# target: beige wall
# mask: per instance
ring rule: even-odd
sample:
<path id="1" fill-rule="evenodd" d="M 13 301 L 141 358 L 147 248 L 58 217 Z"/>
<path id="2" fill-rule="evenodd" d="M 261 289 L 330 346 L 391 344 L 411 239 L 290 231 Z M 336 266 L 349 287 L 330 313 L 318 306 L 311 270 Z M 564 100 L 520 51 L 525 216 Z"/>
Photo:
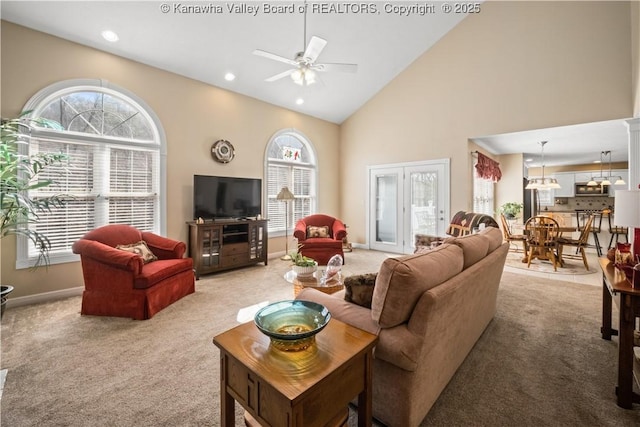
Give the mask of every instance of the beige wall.
<path id="1" fill-rule="evenodd" d="M 336 153 L 339 149 L 339 129 L 337 125 L 300 114 L 119 57 L 53 37 L 2 21 L 2 64 L 1 85 L 2 117 L 16 116 L 31 96 L 46 86 L 59 81 L 77 78 L 103 78 L 134 93 L 146 102 L 159 117 L 164 127 L 168 145 L 167 178 L 167 236 L 187 241 L 187 228 L 185 222 L 192 217 L 192 178 L 194 174 L 203 174 L 248 177 L 262 177 L 266 144 L 276 131 L 286 128 L 296 128 L 309 138 L 314 144 L 318 158 L 319 172 L 319 210 L 330 214 L 339 215 L 340 175 L 334 168 Z M 17 287 L 11 297 L 16 297 L 82 286 L 80 263 L 51 266 L 47 269 L 15 271 L 15 239 L 2 239 L 1 283 Z M 236 157 L 231 163 L 224 165 L 214 162 L 208 152 L 212 143 L 221 138 L 231 141 L 236 149 Z M 270 240 L 269 252 L 284 251 L 284 238 Z"/>
<path id="2" fill-rule="evenodd" d="M 632 1 L 631 10 L 632 40 L 631 47 L 633 66 L 632 70 L 634 102 L 634 117 L 640 117 L 640 1 Z"/>
<path id="3" fill-rule="evenodd" d="M 388 85 L 341 126 L 342 217 L 350 226 L 350 240 L 362 243 L 367 242 L 365 218 L 366 211 L 367 165 L 445 158 L 451 158 L 451 212 L 470 207 L 471 158 L 468 139 L 480 136 L 630 117 L 632 112 L 630 4 L 622 2 L 484 2 L 480 14 L 469 16 Z M 521 182 L 522 171 L 513 167 L 514 175 L 507 173 L 503 180 Z M 354 194 L 364 195 L 355 199 Z"/>

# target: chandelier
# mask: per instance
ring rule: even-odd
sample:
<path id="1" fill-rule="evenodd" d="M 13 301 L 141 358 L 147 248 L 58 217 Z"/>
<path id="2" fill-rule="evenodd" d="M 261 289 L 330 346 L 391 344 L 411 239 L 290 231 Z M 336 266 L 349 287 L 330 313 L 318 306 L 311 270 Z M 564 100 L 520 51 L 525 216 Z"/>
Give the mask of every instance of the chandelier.
<path id="1" fill-rule="evenodd" d="M 561 188 L 556 179 L 552 177 L 545 177 L 544 149 L 544 147 L 548 141 L 540 141 L 541 148 L 542 164 L 542 174 L 541 178 L 533 178 L 529 180 L 525 188 L 528 189 L 535 189 L 542 190 L 553 189 L 557 189 Z"/>
<path id="2" fill-rule="evenodd" d="M 587 184 L 587 186 L 596 186 L 600 185 L 602 186 L 607 185 L 611 185 L 611 179 L 615 177 L 612 176 L 611 155 L 611 151 L 602 151 L 600 154 L 600 176 L 594 177 L 592 176 L 591 180 Z M 609 175 L 604 177 L 603 173 L 603 158 L 606 158 L 606 156 L 609 156 Z M 621 176 L 616 176 L 617 180 L 615 181 L 614 185 L 626 185 L 625 181 L 623 180 Z"/>

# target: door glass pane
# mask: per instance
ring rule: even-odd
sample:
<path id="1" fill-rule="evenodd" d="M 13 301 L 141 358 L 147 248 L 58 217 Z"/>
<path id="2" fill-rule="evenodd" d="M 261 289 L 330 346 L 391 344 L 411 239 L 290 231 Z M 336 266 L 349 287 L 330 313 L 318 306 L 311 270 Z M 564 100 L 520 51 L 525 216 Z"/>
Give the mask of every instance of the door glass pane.
<path id="1" fill-rule="evenodd" d="M 380 175 L 376 177 L 376 224 L 375 237 L 377 242 L 393 243 L 397 243 L 397 216 L 398 190 L 397 175 Z"/>
<path id="2" fill-rule="evenodd" d="M 410 236 L 414 236 L 418 234 L 437 235 L 437 218 L 438 208 L 437 203 L 438 201 L 437 172 L 411 172 L 410 177 L 411 213 L 411 231 Z"/>

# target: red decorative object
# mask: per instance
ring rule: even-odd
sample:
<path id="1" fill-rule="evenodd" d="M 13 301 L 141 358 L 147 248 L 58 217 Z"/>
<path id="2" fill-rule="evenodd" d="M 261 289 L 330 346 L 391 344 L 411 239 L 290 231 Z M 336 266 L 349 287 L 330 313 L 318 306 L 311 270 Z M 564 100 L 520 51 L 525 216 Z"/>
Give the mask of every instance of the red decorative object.
<path id="1" fill-rule="evenodd" d="M 499 165 L 499 163 L 477 151 L 478 160 L 475 167 L 479 177 L 497 182 L 501 179 L 502 175 Z"/>
<path id="2" fill-rule="evenodd" d="M 640 262 L 640 189 L 634 190 L 617 190 L 615 194 L 614 225 L 634 228 L 633 249 L 633 257 L 634 263 Z"/>

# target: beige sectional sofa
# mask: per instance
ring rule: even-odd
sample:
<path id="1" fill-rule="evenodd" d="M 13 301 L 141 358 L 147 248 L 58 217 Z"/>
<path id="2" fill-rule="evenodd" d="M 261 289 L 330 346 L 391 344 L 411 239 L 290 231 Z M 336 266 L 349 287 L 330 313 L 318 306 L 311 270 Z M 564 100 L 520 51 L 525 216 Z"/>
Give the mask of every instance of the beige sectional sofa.
<path id="1" fill-rule="evenodd" d="M 373 371 L 373 412 L 376 419 L 391 427 L 418 426 L 495 315 L 498 289 L 509 245 L 504 243 L 500 229 L 489 227 L 476 234 L 448 239 L 439 247 L 413 254 L 385 260 L 379 269 L 373 290 L 370 308 L 345 300 L 345 291 L 330 295 L 311 289 L 304 289 L 296 298 L 323 303 L 335 318 L 378 335 L 379 341 L 375 349 Z"/>

